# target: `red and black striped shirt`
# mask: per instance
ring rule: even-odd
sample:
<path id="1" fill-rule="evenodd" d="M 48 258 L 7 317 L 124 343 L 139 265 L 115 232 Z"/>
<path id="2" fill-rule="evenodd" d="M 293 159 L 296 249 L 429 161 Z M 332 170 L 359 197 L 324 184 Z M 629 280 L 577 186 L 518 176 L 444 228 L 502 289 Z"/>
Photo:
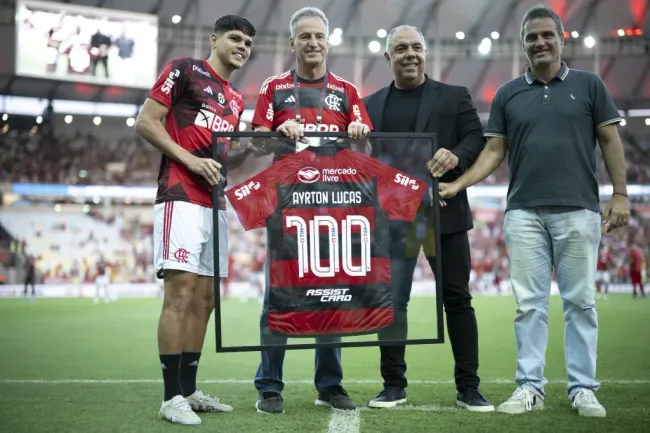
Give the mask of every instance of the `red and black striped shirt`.
<path id="1" fill-rule="evenodd" d="M 238 131 L 241 115 L 244 109 L 243 95 L 219 76 L 205 59 L 181 58 L 167 63 L 148 96 L 170 109 L 165 119 L 165 128 L 174 141 L 194 155 L 203 158 L 212 158 L 212 144 L 218 145 L 218 155 L 217 160 L 222 166 L 222 174 L 225 178 L 227 174 L 227 154 L 230 147 L 230 140 L 226 137 L 216 137 L 213 132 L 227 132 Z M 194 174 L 181 164 L 163 154 L 158 179 L 156 203 L 175 200 L 186 201 L 208 207 L 212 207 L 211 185 L 200 176 Z M 225 199 L 221 193 L 220 208 L 225 209 Z"/>
<path id="2" fill-rule="evenodd" d="M 350 123 L 356 121 L 366 124 L 372 130 L 372 124 L 358 90 L 353 84 L 328 71 L 325 77 L 315 80 L 297 79 L 299 86 L 298 93 L 301 122 L 306 131 L 335 132 L 346 132 Z M 279 75 L 268 78 L 261 86 L 251 127 L 265 127 L 274 131 L 287 120 L 296 119 L 296 102 L 294 89 L 295 69 Z M 296 152 L 296 142 L 286 142 L 275 151 L 274 162 Z M 317 125 L 317 116 L 322 105 L 322 116 L 321 123 Z M 310 138 L 310 145 L 317 145 L 318 138 Z M 325 95 L 321 94 L 325 79 L 327 79 Z"/>

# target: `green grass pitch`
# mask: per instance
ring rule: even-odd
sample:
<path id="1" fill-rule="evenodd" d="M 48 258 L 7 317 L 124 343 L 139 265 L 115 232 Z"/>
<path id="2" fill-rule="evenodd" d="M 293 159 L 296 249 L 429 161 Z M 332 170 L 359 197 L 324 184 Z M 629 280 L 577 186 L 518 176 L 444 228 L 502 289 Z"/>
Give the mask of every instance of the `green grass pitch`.
<path id="1" fill-rule="evenodd" d="M 337 425 L 330 425 L 332 410 L 313 405 L 316 396 L 313 385 L 313 350 L 289 351 L 285 363 L 285 414 L 275 416 L 257 413 L 254 408 L 256 394 L 252 381 L 260 353 L 215 353 L 213 323 L 204 347 L 199 374 L 200 388 L 235 407 L 231 414 L 201 414 L 203 425 L 196 427 L 174 426 L 156 418 L 163 392 L 157 355 L 156 332 L 160 299 L 123 299 L 108 305 L 94 305 L 87 299 L 26 301 L 11 299 L 0 301 L 0 432 L 31 432 L 136 432 L 141 433 L 188 430 L 230 432 L 337 432 Z M 563 346 L 563 316 L 560 297 L 551 298 L 550 332 L 546 369 L 550 381 L 545 411 L 515 416 L 496 413 L 477 414 L 456 410 L 452 358 L 449 344 L 407 347 L 409 405 L 398 410 L 360 410 L 357 420 L 359 432 L 439 432 L 572 431 L 635 432 L 648 431 L 650 420 L 650 299 L 633 300 L 630 295 L 611 295 L 608 300 L 598 302 L 600 329 L 598 376 L 602 384 L 598 397 L 609 411 L 605 419 L 588 419 L 577 416 L 566 397 Z M 475 297 L 474 304 L 479 321 L 481 389 L 495 405 L 507 399 L 514 389 L 515 348 L 512 323 L 515 312 L 514 299 L 507 297 Z M 344 385 L 357 404 L 365 404 L 380 391 L 378 348 L 343 348 Z M 228 300 L 224 305 L 224 320 L 245 315 L 258 316 L 259 304 Z M 411 314 L 424 314 L 415 298 L 410 307 Z"/>

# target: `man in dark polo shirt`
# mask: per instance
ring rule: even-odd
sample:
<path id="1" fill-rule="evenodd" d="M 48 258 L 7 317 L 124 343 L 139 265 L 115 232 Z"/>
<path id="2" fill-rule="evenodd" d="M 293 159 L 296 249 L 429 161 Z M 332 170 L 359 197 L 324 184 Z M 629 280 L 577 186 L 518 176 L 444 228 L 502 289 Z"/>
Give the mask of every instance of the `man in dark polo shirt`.
<path id="1" fill-rule="evenodd" d="M 446 199 L 483 180 L 501 164 L 507 153 L 510 176 L 504 231 L 510 258 L 511 283 L 517 306 L 515 332 L 518 354 L 515 380 L 518 386 L 510 399 L 498 407 L 498 411 L 511 414 L 543 409 L 546 380 L 544 370 L 548 333 L 548 304 L 552 273 L 555 268 L 563 302 L 565 322 L 565 355 L 568 378 L 568 396 L 580 415 L 604 417 L 606 412 L 593 393 L 600 387 L 595 377 L 598 327 L 594 298 L 596 263 L 602 223 L 606 232 L 627 224 L 629 216 L 626 187 L 626 173 L 623 149 L 618 133 L 619 113 L 603 81 L 594 73 L 570 69 L 561 59 L 563 44 L 563 25 L 558 15 L 547 6 L 536 6 L 525 14 L 521 28 L 521 40 L 529 62 L 525 74 L 502 85 L 494 98 L 486 131 L 488 142 L 475 164 L 454 183 L 440 183 L 441 196 Z M 613 185 L 613 196 L 600 214 L 595 142 L 600 145 L 607 170 Z"/>

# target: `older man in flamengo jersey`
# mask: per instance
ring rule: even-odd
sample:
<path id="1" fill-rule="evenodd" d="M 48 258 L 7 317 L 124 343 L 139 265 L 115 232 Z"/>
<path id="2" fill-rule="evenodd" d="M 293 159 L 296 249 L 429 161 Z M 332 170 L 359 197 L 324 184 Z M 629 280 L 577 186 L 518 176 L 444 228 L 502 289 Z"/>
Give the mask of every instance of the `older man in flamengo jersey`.
<path id="1" fill-rule="evenodd" d="M 317 8 L 307 7 L 295 12 L 290 22 L 291 37 L 290 49 L 296 55 L 297 67 L 280 75 L 270 77 L 262 84 L 252 124 L 255 131 L 279 131 L 288 137 L 289 141 L 276 140 L 256 141 L 256 155 L 274 153 L 274 163 L 309 146 L 318 146 L 321 141 L 317 138 L 306 139 L 303 135 L 303 131 L 346 132 L 352 140 L 363 140 L 372 127 L 357 87 L 327 70 L 326 62 L 328 48 L 329 22 L 324 13 Z M 355 409 L 355 405 L 341 385 L 342 380 L 341 349 L 316 349 L 315 385 L 319 394 L 315 404 L 340 409 Z M 256 406 L 257 411 L 268 413 L 284 413 L 282 370 L 285 353 L 284 349 L 267 349 L 261 353 L 261 362 L 255 378 L 255 386 L 259 394 Z M 262 334 L 262 345 L 286 343 L 286 337 L 271 337 Z M 265 329 L 267 322 L 268 293 L 265 298 L 260 326 Z M 336 340 L 332 338 L 318 338 L 316 342 L 331 342 Z M 267 279 L 269 270 L 267 261 Z"/>

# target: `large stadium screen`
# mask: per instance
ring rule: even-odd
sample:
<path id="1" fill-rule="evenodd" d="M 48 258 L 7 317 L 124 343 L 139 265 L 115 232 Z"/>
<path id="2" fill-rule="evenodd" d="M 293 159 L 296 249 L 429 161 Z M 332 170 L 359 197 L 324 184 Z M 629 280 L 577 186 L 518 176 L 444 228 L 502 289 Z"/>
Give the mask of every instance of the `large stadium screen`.
<path id="1" fill-rule="evenodd" d="M 157 55 L 158 17 L 152 15 L 44 1 L 19 0 L 16 18 L 16 75 L 107 85 L 148 88 L 154 83 L 157 76 Z"/>

